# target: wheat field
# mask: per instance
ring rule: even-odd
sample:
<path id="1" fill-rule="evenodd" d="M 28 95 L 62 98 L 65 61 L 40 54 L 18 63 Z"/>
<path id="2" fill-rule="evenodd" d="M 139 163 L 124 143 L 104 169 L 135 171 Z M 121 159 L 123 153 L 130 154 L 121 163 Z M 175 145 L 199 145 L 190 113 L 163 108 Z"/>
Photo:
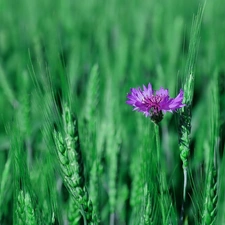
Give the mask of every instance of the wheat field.
<path id="1" fill-rule="evenodd" d="M 85 225 L 89 224 L 114 225 L 221 225 L 225 224 L 225 93 L 225 10 L 223 0 L 206 1 L 154 0 L 147 1 L 127 0 L 88 0 L 22 1 L 1 0 L 0 8 L 0 225 Z"/>

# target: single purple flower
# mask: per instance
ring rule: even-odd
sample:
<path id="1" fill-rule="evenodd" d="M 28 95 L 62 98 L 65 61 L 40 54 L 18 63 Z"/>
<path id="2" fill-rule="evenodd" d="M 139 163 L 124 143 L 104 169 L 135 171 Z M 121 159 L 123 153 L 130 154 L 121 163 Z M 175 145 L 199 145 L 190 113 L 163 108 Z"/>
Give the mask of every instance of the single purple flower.
<path id="1" fill-rule="evenodd" d="M 176 98 L 171 98 L 169 97 L 169 93 L 167 89 L 161 88 L 160 89 L 156 91 L 152 90 L 152 87 L 150 82 L 146 88 L 143 84 L 143 89 L 142 91 L 140 87 L 138 88 L 131 88 L 130 93 L 127 94 L 127 99 L 126 103 L 133 106 L 133 109 L 137 111 L 142 112 L 146 117 L 150 116 L 151 120 L 156 123 L 159 123 L 163 118 L 163 113 L 176 111 L 178 109 L 185 106 L 186 105 L 182 103 L 183 99 L 183 90 L 181 89 L 179 94 L 178 94 Z"/>

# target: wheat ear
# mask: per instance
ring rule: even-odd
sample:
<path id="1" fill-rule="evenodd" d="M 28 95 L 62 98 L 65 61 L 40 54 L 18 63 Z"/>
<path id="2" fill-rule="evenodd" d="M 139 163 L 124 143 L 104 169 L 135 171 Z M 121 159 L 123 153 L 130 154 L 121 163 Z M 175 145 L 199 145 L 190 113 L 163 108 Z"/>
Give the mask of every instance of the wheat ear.
<path id="1" fill-rule="evenodd" d="M 25 225 L 23 224 L 35 225 L 37 224 L 34 213 L 34 210 L 31 201 L 30 195 L 29 193 L 25 193 L 22 191 L 20 191 L 18 195 L 16 211 L 17 221 L 18 225 Z"/>
<path id="2" fill-rule="evenodd" d="M 68 212 L 67 214 L 69 225 L 79 225 L 80 223 L 81 215 L 78 207 L 76 203 L 73 198 L 70 198 L 69 203 Z"/>
<path id="3" fill-rule="evenodd" d="M 147 184 L 146 184 L 144 189 L 144 193 L 145 205 L 144 214 L 142 220 L 142 224 L 145 225 L 153 225 L 153 213 L 152 200 L 150 194 L 148 190 Z"/>
<path id="4" fill-rule="evenodd" d="M 196 61 L 197 56 L 200 37 L 200 30 L 205 4 L 205 2 L 201 8 L 200 6 L 198 12 L 193 21 L 191 32 L 191 37 L 189 46 L 188 55 L 186 66 L 184 73 L 186 77 L 184 88 L 184 96 L 183 103 L 187 105 L 180 110 L 179 131 L 179 141 L 180 157 L 182 161 L 183 165 L 184 184 L 183 185 L 183 200 L 180 219 L 180 224 L 183 224 L 184 220 L 184 207 L 186 200 L 187 177 L 188 162 L 188 158 L 190 153 L 190 141 L 189 137 L 191 130 L 191 112 L 192 102 L 194 90 L 194 68 Z"/>
<path id="5" fill-rule="evenodd" d="M 205 198 L 204 208 L 203 215 L 203 220 L 202 224 L 205 225 L 213 225 L 215 220 L 217 209 L 217 202 L 218 198 L 217 191 L 217 170 L 213 164 L 210 168 L 207 181 L 207 185 L 206 189 Z"/>
<path id="6" fill-rule="evenodd" d="M 65 104 L 63 107 L 63 134 L 60 132 L 54 131 L 53 135 L 55 142 L 60 166 L 64 182 L 69 191 L 73 197 L 80 211 L 83 216 L 85 224 L 96 224 L 95 217 L 93 214 L 93 206 L 88 194 L 87 188 L 85 187 L 85 183 L 83 171 L 83 163 L 79 140 L 77 120 L 72 117 L 69 107 Z"/>

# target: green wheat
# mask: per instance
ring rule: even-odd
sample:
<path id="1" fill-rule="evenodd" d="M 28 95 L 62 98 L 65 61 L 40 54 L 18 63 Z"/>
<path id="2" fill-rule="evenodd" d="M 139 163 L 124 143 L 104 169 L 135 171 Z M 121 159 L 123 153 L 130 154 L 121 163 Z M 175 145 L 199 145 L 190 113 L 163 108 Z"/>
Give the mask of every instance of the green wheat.
<path id="1" fill-rule="evenodd" d="M 225 68 L 224 64 L 225 52 L 224 32 L 225 28 L 224 18 L 225 10 L 223 0 L 189 1 L 172 0 L 162 1 L 138 1 L 134 0 L 116 1 L 112 0 L 104 1 L 91 0 L 69 1 L 21 0 L 16 6 L 13 1 L 0 1 L 0 192 L 0 225 L 36 224 L 44 225 L 89 224 L 134 225 L 145 224 L 158 225 L 177 224 L 181 225 L 200 224 L 225 225 L 225 183 L 224 179 L 225 169 Z M 157 89 L 161 87 L 168 88 L 171 96 L 175 96 L 176 87 L 183 89 L 185 107 L 173 115 L 168 113 L 156 128 L 149 119 L 138 113 L 132 112 L 126 103 L 126 96 L 131 87 L 137 87 L 150 83 Z"/>
<path id="2" fill-rule="evenodd" d="M 31 199 L 29 193 L 25 193 L 22 191 L 21 190 L 18 196 L 16 211 L 17 219 L 17 224 L 19 225 L 26 224 L 35 225 L 37 224 L 34 213 L 34 209 L 33 208 Z"/>
<path id="3" fill-rule="evenodd" d="M 81 214 L 77 205 L 73 198 L 72 197 L 69 201 L 68 214 L 68 220 L 70 225 L 76 225 L 80 224 Z"/>
<path id="4" fill-rule="evenodd" d="M 63 110 L 63 128 L 64 138 L 60 132 L 54 131 L 54 138 L 57 150 L 57 153 L 63 177 L 65 184 L 72 195 L 76 203 L 84 218 L 85 223 L 95 223 L 95 218 L 93 214 L 93 207 L 86 188 L 85 185 L 83 170 L 83 165 L 82 158 L 79 141 L 78 129 L 77 120 L 73 119 L 69 107 L 65 104 Z"/>
<path id="5" fill-rule="evenodd" d="M 206 225 L 210 225 L 214 224 L 217 211 L 217 201 L 218 197 L 217 192 L 217 171 L 215 167 L 213 166 L 212 165 L 209 169 L 209 172 L 206 185 L 207 185 L 206 189 L 205 198 L 204 209 L 202 219 L 202 224 Z"/>

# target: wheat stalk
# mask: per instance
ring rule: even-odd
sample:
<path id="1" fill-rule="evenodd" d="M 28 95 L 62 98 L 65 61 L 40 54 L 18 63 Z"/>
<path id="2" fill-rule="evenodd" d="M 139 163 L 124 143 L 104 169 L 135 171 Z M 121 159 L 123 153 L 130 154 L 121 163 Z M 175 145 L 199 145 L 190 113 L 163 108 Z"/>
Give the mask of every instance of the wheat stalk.
<path id="1" fill-rule="evenodd" d="M 179 127 L 179 143 L 180 157 L 182 161 L 183 167 L 183 174 L 184 178 L 183 189 L 183 200 L 180 219 L 180 224 L 183 224 L 184 218 L 184 207 L 186 200 L 187 179 L 188 159 L 190 152 L 190 140 L 189 136 L 191 132 L 191 120 L 192 116 L 191 114 L 192 102 L 194 91 L 194 68 L 196 61 L 198 50 L 199 43 L 200 37 L 199 39 L 200 28 L 204 10 L 205 4 L 203 7 L 199 7 L 199 10 L 193 21 L 191 32 L 191 37 L 189 47 L 187 60 L 186 67 L 184 71 L 185 76 L 187 76 L 185 80 L 184 89 L 184 96 L 183 103 L 187 105 L 180 110 Z"/>
<path id="2" fill-rule="evenodd" d="M 4 170 L 2 174 L 2 176 L 0 186 L 0 209 L 4 209 L 3 208 L 7 201 L 8 203 L 8 195 L 10 188 L 12 180 L 11 169 L 12 169 L 11 164 L 11 158 L 9 157 L 5 165 Z M 1 219 L 3 211 L 4 210 L 0 210 L 0 219 Z"/>

